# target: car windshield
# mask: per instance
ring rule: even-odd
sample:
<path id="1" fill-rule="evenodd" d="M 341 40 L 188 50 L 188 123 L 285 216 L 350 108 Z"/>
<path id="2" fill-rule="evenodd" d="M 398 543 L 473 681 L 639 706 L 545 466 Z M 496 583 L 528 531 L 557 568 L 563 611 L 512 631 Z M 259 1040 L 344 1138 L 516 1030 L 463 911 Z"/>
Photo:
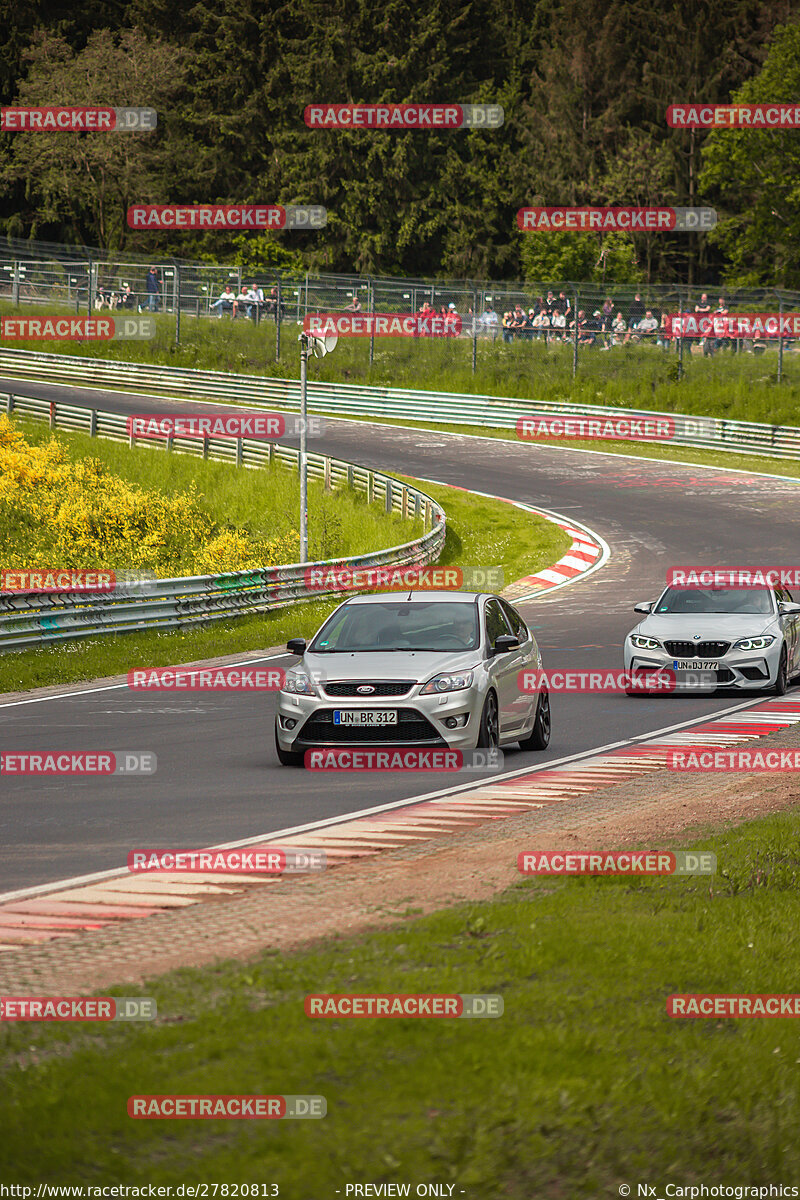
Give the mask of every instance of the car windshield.
<path id="1" fill-rule="evenodd" d="M 479 641 L 476 605 L 462 602 L 391 601 L 346 606 L 334 613 L 312 642 L 310 650 L 315 653 L 366 652 L 471 650 L 477 648 Z"/>
<path id="2" fill-rule="evenodd" d="M 653 609 L 653 614 L 692 614 L 713 613 L 769 615 L 774 611 L 771 592 L 767 588 L 735 589 L 709 588 L 705 589 L 686 589 L 668 588 Z"/>

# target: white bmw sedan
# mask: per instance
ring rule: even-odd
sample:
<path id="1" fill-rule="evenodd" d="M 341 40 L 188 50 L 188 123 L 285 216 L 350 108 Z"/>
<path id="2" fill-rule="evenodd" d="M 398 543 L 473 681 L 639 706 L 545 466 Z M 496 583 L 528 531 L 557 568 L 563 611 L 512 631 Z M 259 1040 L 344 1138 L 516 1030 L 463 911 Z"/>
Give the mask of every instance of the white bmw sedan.
<path id="1" fill-rule="evenodd" d="M 682 671 L 711 678 L 718 687 L 768 690 L 784 695 L 790 680 L 800 672 L 800 607 L 785 588 L 691 588 L 667 587 L 658 600 L 637 604 L 633 610 L 646 616 L 624 640 L 624 665 L 627 673 L 646 673 L 668 669 L 676 672 L 679 688 Z"/>
<path id="2" fill-rule="evenodd" d="M 516 609 L 498 595 L 479 593 L 436 591 L 356 596 L 345 601 L 334 611 L 308 645 L 300 638 L 289 640 L 287 648 L 300 662 L 289 668 L 278 701 L 275 736 L 278 759 L 285 765 L 302 763 L 305 750 L 332 746 L 431 747 L 466 750 L 518 743 L 525 750 L 545 749 L 550 739 L 549 693 L 528 694 L 518 690 L 518 672 L 543 667 L 538 645 Z"/>

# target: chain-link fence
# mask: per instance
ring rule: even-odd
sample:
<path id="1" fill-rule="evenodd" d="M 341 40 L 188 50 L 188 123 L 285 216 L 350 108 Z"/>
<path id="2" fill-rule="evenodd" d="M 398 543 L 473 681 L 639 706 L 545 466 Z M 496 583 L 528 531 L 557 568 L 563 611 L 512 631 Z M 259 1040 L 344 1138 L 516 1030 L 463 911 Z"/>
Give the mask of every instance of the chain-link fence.
<path id="1" fill-rule="evenodd" d="M 181 318 L 266 322 L 274 331 L 276 360 L 281 358 L 281 329 L 320 313 L 400 314 L 421 313 L 440 318 L 438 326 L 449 346 L 447 361 L 476 370 L 479 355 L 492 347 L 535 343 L 530 353 L 540 371 L 555 363 L 575 374 L 603 352 L 613 356 L 623 347 L 638 346 L 671 359 L 673 378 L 680 379 L 694 356 L 765 355 L 779 381 L 785 372 L 785 355 L 800 351 L 800 293 L 777 289 L 683 288 L 673 284 L 626 285 L 544 281 L 534 283 L 407 279 L 326 274 L 286 275 L 274 271 L 180 261 L 154 262 L 132 254 L 118 261 L 102 252 L 48 244 L 7 241 L 0 246 L 0 299 L 22 305 L 65 305 L 87 315 L 102 309 L 162 312 L 175 316 L 175 342 L 181 343 Z M 369 362 L 373 362 L 377 337 L 369 336 Z"/>

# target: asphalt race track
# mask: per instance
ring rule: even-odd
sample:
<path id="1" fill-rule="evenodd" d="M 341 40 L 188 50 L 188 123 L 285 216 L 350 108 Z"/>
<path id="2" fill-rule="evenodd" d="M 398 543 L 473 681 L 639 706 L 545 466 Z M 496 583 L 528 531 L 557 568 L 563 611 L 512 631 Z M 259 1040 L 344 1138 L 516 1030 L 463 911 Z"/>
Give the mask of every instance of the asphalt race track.
<path id="1" fill-rule="evenodd" d="M 335 779 L 279 766 L 273 749 L 273 695 L 129 693 L 126 687 L 97 691 L 87 685 L 83 694 L 0 705 L 0 750 L 149 750 L 157 754 L 158 772 L 148 777 L 79 779 L 3 778 L 0 817 L 0 892 L 122 866 L 132 847 L 206 846 L 272 832 L 429 792 L 457 782 L 453 777 L 352 774 Z M 621 668 L 622 639 L 636 621 L 631 605 L 659 594 L 669 566 L 696 564 L 796 563 L 800 539 L 800 482 L 741 473 L 342 420 L 328 420 L 326 433 L 311 448 L 376 468 L 462 486 L 547 508 L 588 525 L 610 545 L 611 560 L 596 573 L 541 600 L 519 606 L 541 643 L 546 668 Z M 506 768 L 514 770 L 585 752 L 757 700 L 758 692 L 697 697 L 553 696 L 553 740 L 546 754 L 506 751 Z M 202 405 L 2 378 L 0 389 L 124 412 L 177 411 Z"/>

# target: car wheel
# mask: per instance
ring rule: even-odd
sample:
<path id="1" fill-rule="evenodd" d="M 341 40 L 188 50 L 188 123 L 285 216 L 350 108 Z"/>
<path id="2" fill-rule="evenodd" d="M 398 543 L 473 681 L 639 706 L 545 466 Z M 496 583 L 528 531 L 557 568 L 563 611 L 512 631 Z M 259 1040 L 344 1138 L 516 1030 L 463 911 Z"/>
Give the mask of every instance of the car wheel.
<path id="1" fill-rule="evenodd" d="M 275 746 L 278 759 L 281 765 L 288 766 L 302 766 L 304 761 L 304 756 L 303 752 L 296 752 L 283 750 L 278 741 L 276 727 L 275 736 Z"/>
<path id="2" fill-rule="evenodd" d="M 551 715 L 549 695 L 548 691 L 542 691 L 537 705 L 535 721 L 531 732 L 528 737 L 519 741 L 519 745 L 522 750 L 545 750 L 549 744 L 551 733 Z"/>
<path id="3" fill-rule="evenodd" d="M 788 685 L 788 656 L 785 644 L 781 651 L 777 676 L 772 691 L 775 695 L 781 696 L 786 693 Z"/>
<path id="4" fill-rule="evenodd" d="M 477 744 L 477 748 L 497 748 L 499 743 L 499 721 L 497 699 L 495 693 L 490 691 L 486 698 L 481 716 Z"/>

